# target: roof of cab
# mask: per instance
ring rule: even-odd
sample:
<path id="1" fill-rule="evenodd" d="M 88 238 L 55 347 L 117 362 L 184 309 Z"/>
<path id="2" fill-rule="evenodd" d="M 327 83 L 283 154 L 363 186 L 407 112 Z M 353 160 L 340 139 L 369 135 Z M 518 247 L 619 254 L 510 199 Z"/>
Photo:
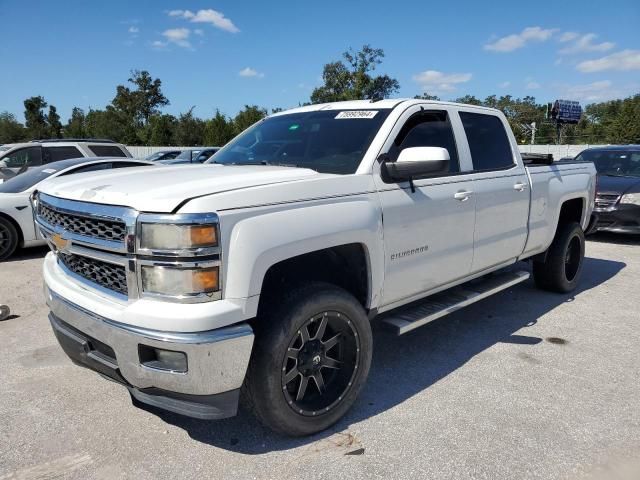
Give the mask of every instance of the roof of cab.
<path id="1" fill-rule="evenodd" d="M 276 113 L 270 116 L 276 116 L 294 113 L 301 113 L 324 110 L 350 110 L 373 109 L 392 109 L 401 105 L 408 106 L 420 104 L 429 104 L 447 106 L 467 107 L 494 112 L 498 111 L 492 108 L 451 102 L 408 98 L 396 98 L 398 99 L 368 100 L 355 100 L 307 105 L 286 110 Z"/>

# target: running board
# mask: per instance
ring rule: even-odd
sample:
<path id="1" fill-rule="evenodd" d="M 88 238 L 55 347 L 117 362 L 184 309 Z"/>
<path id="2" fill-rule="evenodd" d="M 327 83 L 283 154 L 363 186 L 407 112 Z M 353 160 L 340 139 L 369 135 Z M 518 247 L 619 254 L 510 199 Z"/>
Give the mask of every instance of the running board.
<path id="1" fill-rule="evenodd" d="M 382 321 L 392 326 L 398 335 L 401 335 L 476 302 L 528 279 L 531 274 L 527 271 L 512 271 L 503 273 L 493 274 L 478 280 L 473 281 L 431 296 L 419 303 L 415 303 L 408 307 L 402 307 L 397 311 L 391 313 L 387 316 L 383 315 Z"/>

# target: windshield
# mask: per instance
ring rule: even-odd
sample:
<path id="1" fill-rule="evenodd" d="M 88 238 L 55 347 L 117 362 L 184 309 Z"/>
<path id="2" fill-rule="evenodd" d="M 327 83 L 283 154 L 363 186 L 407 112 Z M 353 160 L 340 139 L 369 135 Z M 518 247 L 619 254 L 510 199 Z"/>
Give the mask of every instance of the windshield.
<path id="1" fill-rule="evenodd" d="M 575 159 L 581 161 L 592 161 L 595 165 L 597 172 L 602 175 L 615 176 L 625 176 L 640 177 L 640 151 L 610 150 L 588 150 L 579 154 Z"/>
<path id="2" fill-rule="evenodd" d="M 258 123 L 238 136 L 213 156 L 207 163 L 231 165 L 235 164 L 280 165 L 308 168 L 324 173 L 345 174 L 355 173 L 368 147 L 389 113 L 389 109 L 383 110 L 352 110 L 348 111 L 326 110 L 280 115 L 268 118 Z"/>
<path id="3" fill-rule="evenodd" d="M 191 161 L 193 155 L 194 157 L 198 155 L 201 151 L 202 150 L 184 150 L 176 157 L 174 158 L 179 159 L 183 159 Z"/>
<path id="4" fill-rule="evenodd" d="M 60 170 L 46 165 L 32 168 L 23 173 L 9 179 L 0 184 L 0 193 L 16 193 L 24 191 L 30 188 L 39 182 L 44 180 Z"/>
<path id="5" fill-rule="evenodd" d="M 10 149 L 12 147 L 6 146 L 4 146 L 0 145 L 0 152 L 6 151 Z"/>

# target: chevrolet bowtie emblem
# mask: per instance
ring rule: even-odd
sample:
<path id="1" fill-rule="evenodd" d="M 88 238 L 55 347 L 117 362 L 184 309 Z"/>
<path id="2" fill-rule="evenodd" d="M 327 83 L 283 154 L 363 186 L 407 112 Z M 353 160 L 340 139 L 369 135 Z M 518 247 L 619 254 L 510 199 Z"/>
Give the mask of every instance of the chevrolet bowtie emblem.
<path id="1" fill-rule="evenodd" d="M 61 236 L 62 235 L 55 233 L 52 237 L 52 241 L 54 245 L 55 245 L 57 250 L 61 251 L 65 249 L 68 245 L 69 241 Z"/>

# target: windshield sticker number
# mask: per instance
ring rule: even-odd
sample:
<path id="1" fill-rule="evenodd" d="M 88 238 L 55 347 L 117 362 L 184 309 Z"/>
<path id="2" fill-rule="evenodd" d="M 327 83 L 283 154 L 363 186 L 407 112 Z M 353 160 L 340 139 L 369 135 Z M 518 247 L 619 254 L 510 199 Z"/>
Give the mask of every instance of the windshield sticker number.
<path id="1" fill-rule="evenodd" d="M 50 168 L 48 169 L 43 169 L 42 172 L 48 174 L 52 174 L 56 172 L 56 170 L 54 169 L 50 169 Z"/>
<path id="2" fill-rule="evenodd" d="M 377 111 L 355 110 L 350 111 L 341 111 L 336 115 L 335 119 L 370 119 L 374 117 L 379 112 Z"/>

